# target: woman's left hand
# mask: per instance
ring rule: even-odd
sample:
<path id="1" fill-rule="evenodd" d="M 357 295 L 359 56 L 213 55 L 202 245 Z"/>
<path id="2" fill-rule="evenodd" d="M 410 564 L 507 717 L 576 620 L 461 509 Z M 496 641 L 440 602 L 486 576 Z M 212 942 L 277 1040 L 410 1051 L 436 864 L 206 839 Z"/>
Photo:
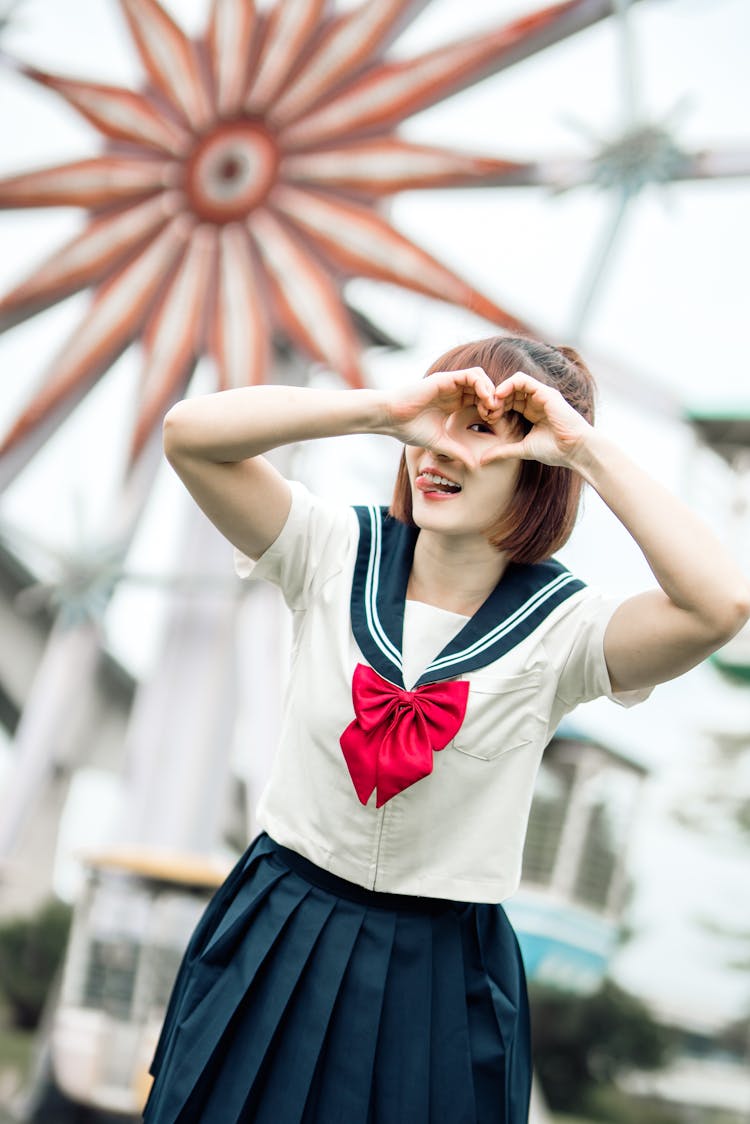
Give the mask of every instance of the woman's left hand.
<path id="1" fill-rule="evenodd" d="M 488 423 L 498 422 L 507 413 L 514 412 L 524 417 L 533 427 L 520 441 L 503 441 L 490 449 L 482 456 L 482 464 L 503 459 L 536 460 L 544 464 L 574 468 L 576 459 L 594 428 L 563 398 L 559 391 L 522 372 L 518 372 L 495 387 L 494 399 L 496 406 L 488 415 Z"/>

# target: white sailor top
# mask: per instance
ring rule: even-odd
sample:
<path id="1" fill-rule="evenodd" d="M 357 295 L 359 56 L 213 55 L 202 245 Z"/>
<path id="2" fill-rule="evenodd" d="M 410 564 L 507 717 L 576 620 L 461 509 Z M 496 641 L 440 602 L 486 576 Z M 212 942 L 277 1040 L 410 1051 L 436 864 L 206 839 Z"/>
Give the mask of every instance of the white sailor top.
<path id="1" fill-rule="evenodd" d="M 293 615 L 292 659 L 280 737 L 271 775 L 257 808 L 257 824 L 276 840 L 338 876 L 374 890 L 478 902 L 500 902 L 517 888 L 534 782 L 543 751 L 564 714 L 583 701 L 606 695 L 628 706 L 649 692 L 612 693 L 603 653 L 603 634 L 617 602 L 591 590 L 554 559 L 533 565 L 510 564 L 488 600 L 429 662 L 413 685 L 403 680 L 402 637 L 406 589 L 418 530 L 396 521 L 379 507 L 352 508 L 324 502 L 293 481 L 291 511 L 279 536 L 256 563 L 236 550 L 234 567 L 241 578 L 268 579 L 279 586 Z"/>

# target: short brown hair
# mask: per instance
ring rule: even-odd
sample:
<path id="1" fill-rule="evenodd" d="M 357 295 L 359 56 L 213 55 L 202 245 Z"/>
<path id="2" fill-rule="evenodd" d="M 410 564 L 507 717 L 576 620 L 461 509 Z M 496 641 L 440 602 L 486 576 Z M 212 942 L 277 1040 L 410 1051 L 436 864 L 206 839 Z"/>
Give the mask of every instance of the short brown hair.
<path id="1" fill-rule="evenodd" d="M 534 563 L 549 557 L 567 541 L 575 524 L 582 486 L 580 475 L 565 467 L 545 465 L 533 460 L 523 460 L 511 506 L 488 532 L 489 541 L 500 551 L 507 552 L 511 560 L 520 563 Z M 569 347 L 557 347 L 526 337 L 496 336 L 455 347 L 438 358 L 425 374 L 481 366 L 496 386 L 519 370 L 560 391 L 570 405 L 593 424 L 595 384 L 592 375 L 576 351 Z M 402 454 L 390 510 L 392 516 L 413 526 L 411 490 L 405 458 Z M 518 414 L 519 430 L 527 433 L 532 425 Z"/>

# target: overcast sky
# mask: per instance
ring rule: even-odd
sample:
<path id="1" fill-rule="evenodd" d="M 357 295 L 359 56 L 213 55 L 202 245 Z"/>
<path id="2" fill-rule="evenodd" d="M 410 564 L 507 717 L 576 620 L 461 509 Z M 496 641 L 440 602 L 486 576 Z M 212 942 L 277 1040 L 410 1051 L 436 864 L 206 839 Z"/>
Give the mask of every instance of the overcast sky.
<path id="1" fill-rule="evenodd" d="M 750 409 L 747 341 L 750 180 L 651 187 L 634 203 L 616 245 L 580 345 L 585 355 L 602 363 L 601 423 L 658 477 L 688 497 L 726 535 L 732 494 L 729 474 L 708 456 L 697 456 L 690 431 L 664 417 L 644 387 L 665 388 L 682 404 Z M 702 668 L 656 692 L 652 700 L 629 713 L 597 702 L 579 716 L 587 727 L 626 746 L 655 770 L 631 856 L 640 888 L 634 912 L 640 935 L 620 959 L 621 979 L 678 1010 L 716 1018 L 750 1002 L 750 984 L 721 967 L 721 950 L 694 918 L 747 927 L 747 855 L 716 822 L 711 836 L 696 837 L 675 827 L 673 811 L 698 797 L 706 779 L 702 768 L 717 724 L 731 731 L 748 727 L 749 695 L 730 688 L 713 668 Z M 512 310 L 548 328 L 550 339 L 566 342 L 585 278 L 614 203 L 588 188 L 555 197 L 541 190 L 484 190 L 411 193 L 396 199 L 389 210 L 393 223 Z M 587 151 L 615 132 L 622 117 L 621 52 L 614 21 L 608 21 L 423 113 L 403 130 L 411 138 L 514 158 L 546 158 Z M 747 46 L 750 41 L 750 5 L 744 0 L 642 0 L 632 12 L 642 114 L 661 123 L 673 122 L 678 142 L 685 147 L 750 146 Z M 0 505 L 4 517 L 64 545 L 94 538 L 106 517 L 122 445 L 118 420 L 131 415 L 137 376 L 135 357 L 126 354 Z M 140 68 L 113 0 L 24 0 L 4 42 L 9 51 L 52 70 L 118 83 L 140 83 Z M 100 144 L 97 134 L 54 98 L 0 69 L 1 173 L 93 154 Z M 407 345 L 403 354 L 371 360 L 372 379 L 386 384 L 419 373 L 435 354 L 488 328 L 463 313 L 374 284 L 356 282 L 351 296 Z M 0 429 L 9 424 L 87 302 L 81 294 L 0 338 L 4 386 L 0 395 Z M 636 548 L 594 495 L 565 560 L 588 580 L 625 594 L 645 586 L 650 576 Z M 433 0 L 394 48 L 405 56 L 528 10 L 531 5 L 503 0 Z M 0 288 L 4 289 L 80 225 L 75 211 L 0 215 Z M 309 480 L 326 490 L 338 479 L 344 499 L 386 498 L 393 451 L 372 457 L 372 446 L 348 443 L 349 473 L 341 473 L 342 448 L 320 450 L 299 464 Z M 180 492 L 164 473 L 133 552 L 134 566 L 168 569 Z M 153 666 L 155 645 L 135 644 L 126 621 L 146 615 L 155 641 L 160 617 L 152 596 L 123 592 L 117 596 L 108 625 L 114 649 L 138 673 Z M 205 0 L 167 4 L 187 28 L 198 31 L 207 10 Z"/>

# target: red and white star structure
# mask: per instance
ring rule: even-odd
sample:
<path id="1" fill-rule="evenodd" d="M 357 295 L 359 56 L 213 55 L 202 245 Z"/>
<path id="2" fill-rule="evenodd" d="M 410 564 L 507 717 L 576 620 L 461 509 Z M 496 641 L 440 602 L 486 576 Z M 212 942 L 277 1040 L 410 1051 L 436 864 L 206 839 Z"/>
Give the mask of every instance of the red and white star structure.
<path id="1" fill-rule="evenodd" d="M 464 307 L 505 328 L 524 328 L 517 318 L 395 229 L 382 214 L 382 201 L 403 190 L 530 182 L 530 165 L 407 142 L 394 131 L 407 117 L 611 13 L 611 0 L 569 0 L 539 9 L 503 26 L 403 61 L 386 57 L 388 45 L 425 6 L 425 0 L 368 0 L 341 14 L 323 0 L 280 0 L 259 11 L 251 0 L 212 0 L 205 34 L 192 41 L 157 0 L 119 0 L 148 78 L 140 91 L 53 75 L 23 64 L 22 73 L 65 99 L 107 139 L 99 156 L 0 179 L 0 208 L 79 206 L 89 212 L 82 230 L 0 300 L 0 329 L 5 329 L 80 290 L 93 289 L 91 304 L 4 440 L 1 453 L 15 449 L 19 465 L 40 446 L 123 350 L 140 338 L 144 365 L 131 453 L 134 461 L 170 403 L 183 394 L 199 356 L 213 356 L 219 389 L 256 383 L 269 377 L 272 339 L 282 334 L 304 355 L 328 365 L 354 387 L 362 383 L 361 342 L 343 296 L 344 281 L 353 276 L 380 279 Z"/>

